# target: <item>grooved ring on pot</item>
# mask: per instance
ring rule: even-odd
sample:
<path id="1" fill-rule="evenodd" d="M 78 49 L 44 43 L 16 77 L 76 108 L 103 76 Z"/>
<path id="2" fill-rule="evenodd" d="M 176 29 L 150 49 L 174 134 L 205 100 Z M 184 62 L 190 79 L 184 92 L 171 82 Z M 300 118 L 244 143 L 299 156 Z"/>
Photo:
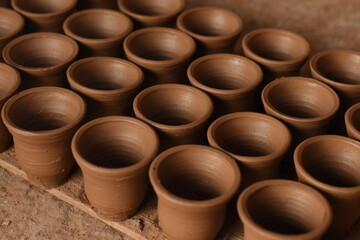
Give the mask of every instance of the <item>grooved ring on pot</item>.
<path id="1" fill-rule="evenodd" d="M 359 141 L 360 141 L 360 103 L 356 103 L 358 104 L 355 104 L 346 111 L 345 115 L 345 119 L 346 129 L 349 137 L 351 137 Z"/>
<path id="2" fill-rule="evenodd" d="M 69 11 L 74 8 L 75 8 L 77 1 L 73 0 L 66 0 L 68 1 L 60 0 L 49 0 L 43 1 L 21 0 L 12 0 L 11 3 L 12 8 L 25 16 L 34 17 L 32 16 L 43 17 L 49 17 L 63 14 Z"/>
<path id="3" fill-rule="evenodd" d="M 26 34 L 12 40 L 4 47 L 3 54 L 4 60 L 9 64 L 19 69 L 30 72 L 53 71 L 57 69 L 60 69 L 73 60 L 78 55 L 78 45 L 74 40 L 62 34 L 45 32 L 40 32 L 38 33 Z"/>
<path id="4" fill-rule="evenodd" d="M 1 23 L 0 36 L 0 41 L 3 41 L 12 37 L 18 34 L 22 31 L 23 28 L 25 23 L 21 15 L 14 11 L 10 9 L 0 7 L 0 19 Z M 1 51 L 0 54 L 2 54 Z"/>
<path id="5" fill-rule="evenodd" d="M 245 228 L 245 235 L 249 232 L 249 239 L 308 239 L 320 239 L 331 223 L 332 217 L 332 212 L 328 201 L 318 192 L 314 189 L 301 183 L 293 181 L 276 179 L 278 180 L 266 180 L 253 184 L 242 192 L 238 200 L 237 205 L 238 212 Z"/>

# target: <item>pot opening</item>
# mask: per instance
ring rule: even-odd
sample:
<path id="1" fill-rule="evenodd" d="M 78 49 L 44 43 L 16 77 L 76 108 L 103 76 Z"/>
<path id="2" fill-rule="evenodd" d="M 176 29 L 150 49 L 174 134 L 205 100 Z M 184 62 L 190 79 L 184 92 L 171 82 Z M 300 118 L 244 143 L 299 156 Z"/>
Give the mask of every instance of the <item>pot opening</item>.
<path id="1" fill-rule="evenodd" d="M 16 4 L 18 8 L 28 12 L 42 14 L 59 12 L 67 9 L 72 5 L 74 5 L 74 0 L 30 0 L 32 1 L 26 0 L 15 0 Z"/>
<path id="2" fill-rule="evenodd" d="M 351 123 L 354 127 L 356 130 L 360 132 L 360 108 L 358 108 L 353 114 L 351 120 L 350 118 Z"/>
<path id="3" fill-rule="evenodd" d="M 126 8 L 130 11 L 140 15 L 151 16 L 160 16 L 170 14 L 175 11 L 173 10 L 176 9 L 180 9 L 182 1 L 166 0 L 157 1 L 135 0 L 123 0 L 123 3 Z"/>

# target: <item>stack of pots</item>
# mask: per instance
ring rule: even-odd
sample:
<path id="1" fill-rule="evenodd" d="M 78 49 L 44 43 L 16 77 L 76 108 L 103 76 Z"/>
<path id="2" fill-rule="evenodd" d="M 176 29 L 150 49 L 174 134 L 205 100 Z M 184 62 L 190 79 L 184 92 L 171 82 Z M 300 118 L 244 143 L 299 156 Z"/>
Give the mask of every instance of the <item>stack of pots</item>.
<path id="1" fill-rule="evenodd" d="M 243 56 L 234 53 L 234 47 L 243 29 L 243 20 L 232 11 L 218 7 L 199 7 L 185 10 L 185 0 L 108 0 L 104 1 L 84 0 L 14 0 L 5 8 L 0 8 L 0 49 L 2 53 L 0 60 L 0 102 L 2 118 L 0 122 L 0 151 L 6 151 L 13 142 L 18 162 L 32 184 L 48 189 L 66 183 L 76 162 L 83 173 L 85 195 L 100 218 L 111 221 L 121 221 L 131 217 L 138 210 L 145 198 L 150 182 L 158 198 L 158 213 L 159 223 L 168 239 L 215 239 L 222 227 L 228 210 L 237 212 L 233 203 L 237 200 L 237 210 L 244 227 L 244 239 L 337 239 L 345 235 L 360 216 L 360 86 L 359 82 L 360 52 L 340 49 L 324 50 L 313 55 L 309 62 L 312 78 L 300 76 L 300 71 L 311 51 L 309 42 L 299 34 L 284 29 L 264 28 L 246 33 L 242 39 Z"/>

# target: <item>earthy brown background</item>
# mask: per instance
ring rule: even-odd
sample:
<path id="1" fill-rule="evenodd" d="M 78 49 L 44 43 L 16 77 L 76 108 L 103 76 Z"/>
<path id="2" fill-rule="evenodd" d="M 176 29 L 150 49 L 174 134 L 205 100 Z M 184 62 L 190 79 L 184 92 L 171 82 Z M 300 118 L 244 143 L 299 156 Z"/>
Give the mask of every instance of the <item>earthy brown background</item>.
<path id="1" fill-rule="evenodd" d="M 212 5 L 232 9 L 243 18 L 245 26 L 244 33 L 253 29 L 263 27 L 279 27 L 294 31 L 306 37 L 311 43 L 313 52 L 328 48 L 344 48 L 360 51 L 360 1 L 356 0 L 188 0 L 188 6 Z M 129 239 L 97 220 L 56 199 L 46 192 L 31 186 L 25 181 L 0 168 L 0 240 L 17 239 L 23 240 L 27 239 L 31 240 L 56 239 L 76 239 L 80 240 L 99 239 Z M 236 51 L 241 52 L 240 47 Z"/>

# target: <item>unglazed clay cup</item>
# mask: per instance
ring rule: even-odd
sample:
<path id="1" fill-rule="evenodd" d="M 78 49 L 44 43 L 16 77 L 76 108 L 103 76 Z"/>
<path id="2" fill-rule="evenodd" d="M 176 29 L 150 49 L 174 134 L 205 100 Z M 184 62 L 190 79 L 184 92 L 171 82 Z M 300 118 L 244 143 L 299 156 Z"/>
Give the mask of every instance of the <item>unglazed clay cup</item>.
<path id="1" fill-rule="evenodd" d="M 139 67 L 132 63 L 123 59 L 108 57 L 92 57 L 81 59 L 73 63 L 67 70 L 67 78 L 72 89 L 82 95 L 86 101 L 88 106 L 87 114 L 89 119 L 93 119 L 98 117 L 110 115 L 129 115 L 132 111 L 132 103 L 134 98 L 138 91 L 143 80 L 143 72 Z"/>
<path id="2" fill-rule="evenodd" d="M 56 187 L 66 182 L 69 176 L 72 167 L 75 161 L 71 152 L 71 140 L 75 132 L 81 123 L 86 111 L 86 104 L 80 96 L 69 90 L 57 87 L 38 87 L 26 90 L 19 93 L 10 98 L 5 104 L 2 110 L 2 118 L 7 128 L 13 136 L 16 157 L 20 166 L 25 172 L 28 178 L 29 182 L 37 186 L 48 188 Z"/>
<path id="3" fill-rule="evenodd" d="M 6 45 L 3 51 L 3 57 L 6 62 L 19 70 L 21 74 L 23 87 L 27 88 L 43 86 L 64 86 L 67 84 L 66 77 L 66 69 L 76 57 L 78 53 L 78 46 L 74 40 L 62 34 L 45 32 L 47 33 L 37 33 L 27 34 L 14 39 Z"/>
<path id="4" fill-rule="evenodd" d="M 292 132 L 296 144 L 306 138 L 326 133 L 329 125 L 332 119 L 339 107 L 339 99 L 335 91 L 328 86 L 316 80 L 310 78 L 296 77 L 285 77 L 283 78 L 279 78 L 267 84 L 262 91 L 262 100 L 266 113 L 280 119 L 285 122 Z"/>
<path id="5" fill-rule="evenodd" d="M 147 88 L 139 93 L 135 98 L 133 103 L 133 107 L 136 117 L 146 122 L 156 129 L 159 135 L 161 143 L 161 148 L 163 149 L 182 144 L 187 144 L 200 143 L 207 138 L 205 133 L 208 121 L 213 111 L 213 104 L 210 98 L 203 92 L 193 87 L 180 84 L 162 84 Z"/>
<path id="6" fill-rule="evenodd" d="M 207 134 L 208 141 L 211 146 L 219 149 L 225 152 L 234 158 L 237 162 L 242 172 L 242 189 L 258 181 L 275 178 L 278 177 L 279 164 L 285 155 L 291 144 L 291 134 L 288 128 L 280 121 L 270 116 L 261 113 L 249 112 L 238 112 L 225 115 L 215 120 L 208 129 Z"/>
<path id="7" fill-rule="evenodd" d="M 170 28 L 154 27 L 150 27 L 135 31 L 128 35 L 124 42 L 124 49 L 127 58 L 131 61 L 142 67 L 145 72 L 145 85 L 152 85 L 164 83 L 176 83 L 180 82 L 185 78 L 186 70 L 188 64 L 195 51 L 196 45 L 193 39 L 186 34 L 178 30 Z"/>
<path id="8" fill-rule="evenodd" d="M 254 62 L 244 57 L 231 54 L 213 54 L 201 57 L 192 62 L 188 68 L 187 73 L 188 78 L 192 86 L 199 88 L 211 96 L 214 103 L 215 116 L 223 115 L 228 113 L 255 109 L 255 91 L 262 81 L 263 75 L 261 68 Z"/>
<path id="9" fill-rule="evenodd" d="M 65 34 L 76 40 L 80 46 L 80 53 L 81 57 L 98 56 L 104 56 L 121 57 L 123 54 L 122 44 L 124 39 L 133 29 L 133 24 L 130 18 L 119 12 L 107 9 L 91 9 L 77 12 L 68 17 L 64 22 L 63 27 Z"/>
<path id="10" fill-rule="evenodd" d="M 356 103 L 358 104 L 355 104 L 346 111 L 345 116 L 345 120 L 346 128 L 348 136 L 359 141 L 360 141 L 360 103 Z"/>
<path id="11" fill-rule="evenodd" d="M 244 225 L 244 240 L 320 240 L 331 223 L 332 217 L 332 213 L 331 208 L 327 200 L 316 190 L 304 184 L 293 181 L 276 179 L 278 180 L 267 180 L 256 183 L 250 186 L 242 192 L 238 200 L 237 207 L 240 218 Z"/>
<path id="12" fill-rule="evenodd" d="M 84 178 L 84 187 L 87 198 L 94 209 L 100 218 L 111 221 L 116 221 L 125 220 L 135 213 L 145 197 L 148 185 L 148 171 L 150 164 L 157 154 L 159 142 L 155 131 L 149 126 L 143 122 L 134 118 L 122 116 L 108 116 L 93 120 L 82 126 L 76 133 L 72 142 L 72 150 L 76 160 L 82 171 Z"/>
<path id="13" fill-rule="evenodd" d="M 360 68 L 360 52 L 353 51 L 349 50 L 339 49 L 331 49 L 318 52 L 311 58 L 309 63 L 312 76 L 317 79 L 327 84 L 337 91 L 342 101 L 342 103 L 346 109 L 352 105 L 360 101 L 360 72 L 356 69 Z"/>
<path id="14" fill-rule="evenodd" d="M 167 26 L 168 27 L 175 25 L 175 21 L 178 15 L 185 7 L 185 0 L 154 0 L 150 1 L 146 0 L 118 0 L 118 6 L 121 11 L 133 19 L 137 23 L 141 26 L 144 27 Z"/>
<path id="15" fill-rule="evenodd" d="M 21 34 L 22 31 L 24 27 L 24 21 L 21 15 L 14 11 L 10 9 L 0 7 L 0 27 L 1 25 L 0 32 L 0 61 L 3 61 L 2 54 L 1 54 L 5 45 L 12 39 Z"/>
<path id="16" fill-rule="evenodd" d="M 237 14 L 227 9 L 216 7 L 195 7 L 197 8 L 192 8 L 185 11 L 180 14 L 177 19 L 177 27 L 191 36 L 197 41 L 198 49 L 198 55 L 203 55 L 215 53 L 232 53 L 234 50 L 234 46 L 239 36 L 243 29 L 243 21 Z"/>
<path id="17" fill-rule="evenodd" d="M 62 32 L 62 26 L 63 22 L 71 13 L 75 11 L 77 0 L 11 0 L 12 8 L 24 16 L 27 22 L 27 30 L 30 32 Z"/>
<path id="18" fill-rule="evenodd" d="M 298 75 L 300 69 L 310 54 L 310 44 L 305 38 L 293 32 L 282 29 L 270 28 L 262 28 L 250 32 L 245 35 L 242 40 L 242 46 L 245 56 L 253 60 L 258 63 L 267 70 L 267 81 L 272 81 L 274 78 L 282 76 Z"/>
<path id="19" fill-rule="evenodd" d="M 226 206 L 238 189 L 240 182 L 240 172 L 234 160 L 226 154 L 216 149 L 207 146 L 197 145 L 182 145 L 167 150 L 158 155 L 151 165 L 149 170 L 150 180 L 158 198 L 158 203 L 157 207 L 160 226 L 169 240 L 209 240 L 214 239 L 223 225 L 226 213 Z"/>
<path id="20" fill-rule="evenodd" d="M 335 135 L 324 135 L 320 136 L 316 136 L 306 140 L 299 144 L 294 153 L 294 158 L 296 170 L 299 180 L 317 189 L 324 194 L 329 201 L 332 207 L 334 217 L 329 230 L 326 235 L 326 239 L 339 239 L 345 235 L 353 224 L 359 219 L 360 215 L 360 142 L 346 137 Z"/>
<path id="21" fill-rule="evenodd" d="M 0 63 L 0 90 L 1 88 L 0 97 L 0 109 L 2 109 L 4 104 L 18 89 L 20 85 L 21 81 L 21 79 L 20 75 L 18 71 L 12 67 L 6 64 L 2 63 Z M 1 118 L 0 120 L 0 152 L 2 152 L 8 149 L 12 144 L 12 137 L 3 122 Z"/>

